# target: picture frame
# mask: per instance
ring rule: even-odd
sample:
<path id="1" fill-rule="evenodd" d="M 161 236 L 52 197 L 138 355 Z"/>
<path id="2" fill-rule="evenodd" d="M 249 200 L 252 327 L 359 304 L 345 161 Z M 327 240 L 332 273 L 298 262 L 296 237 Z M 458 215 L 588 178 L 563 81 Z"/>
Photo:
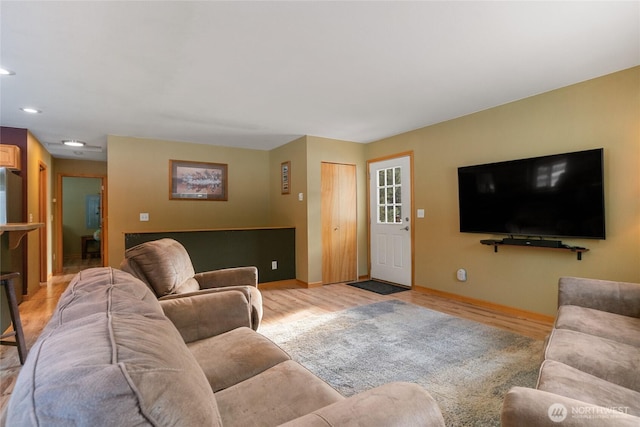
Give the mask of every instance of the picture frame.
<path id="1" fill-rule="evenodd" d="M 281 162 L 281 194 L 290 194 L 291 188 L 291 183 L 290 179 L 291 175 L 291 161 Z"/>
<path id="2" fill-rule="evenodd" d="M 170 160 L 169 169 L 169 200 L 193 200 L 224 201 L 228 201 L 228 164 L 216 163 L 200 162 L 177 160 Z"/>

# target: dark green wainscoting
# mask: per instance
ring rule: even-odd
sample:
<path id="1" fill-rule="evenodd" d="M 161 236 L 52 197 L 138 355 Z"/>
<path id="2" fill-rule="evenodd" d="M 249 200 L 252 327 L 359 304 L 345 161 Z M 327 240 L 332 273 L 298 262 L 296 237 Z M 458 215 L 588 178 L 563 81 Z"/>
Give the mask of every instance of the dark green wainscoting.
<path id="1" fill-rule="evenodd" d="M 191 258 L 195 271 L 200 272 L 224 268 L 243 266 L 256 266 L 258 270 L 260 283 L 296 279 L 295 262 L 295 228 L 251 228 L 249 229 L 228 229 L 125 233 L 125 249 L 130 248 L 138 244 L 163 238 L 172 238 L 181 243 L 185 247 Z M 277 269 L 272 269 L 272 261 L 277 261 Z"/>

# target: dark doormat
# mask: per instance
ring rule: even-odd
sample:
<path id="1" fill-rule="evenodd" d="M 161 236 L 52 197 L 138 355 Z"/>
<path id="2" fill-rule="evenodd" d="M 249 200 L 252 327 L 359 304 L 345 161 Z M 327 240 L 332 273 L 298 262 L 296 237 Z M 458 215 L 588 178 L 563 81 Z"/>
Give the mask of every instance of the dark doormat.
<path id="1" fill-rule="evenodd" d="M 365 281 L 347 283 L 347 285 L 370 291 L 383 295 L 387 295 L 395 293 L 410 290 L 407 288 L 373 280 L 367 280 Z"/>

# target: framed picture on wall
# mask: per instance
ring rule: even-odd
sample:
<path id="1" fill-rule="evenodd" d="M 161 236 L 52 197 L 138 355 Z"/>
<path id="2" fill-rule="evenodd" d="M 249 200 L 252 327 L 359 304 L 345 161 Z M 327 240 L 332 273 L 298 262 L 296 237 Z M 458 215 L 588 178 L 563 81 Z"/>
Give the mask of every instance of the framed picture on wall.
<path id="1" fill-rule="evenodd" d="M 195 200 L 228 201 L 228 196 L 227 192 L 228 184 L 228 165 L 220 163 L 211 163 L 175 160 L 170 160 L 169 173 L 169 200 Z"/>
<path id="2" fill-rule="evenodd" d="M 290 184 L 291 164 L 290 160 L 285 162 L 281 163 L 281 194 L 290 194 Z"/>

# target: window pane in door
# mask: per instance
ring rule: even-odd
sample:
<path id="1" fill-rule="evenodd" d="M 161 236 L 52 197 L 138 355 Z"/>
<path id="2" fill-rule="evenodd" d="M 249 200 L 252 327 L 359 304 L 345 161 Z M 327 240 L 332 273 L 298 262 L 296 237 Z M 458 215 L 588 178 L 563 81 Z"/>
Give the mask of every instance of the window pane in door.
<path id="1" fill-rule="evenodd" d="M 400 167 L 381 169 L 377 171 L 378 177 L 378 223 L 382 223 L 393 224 L 402 223 L 402 198 L 401 194 L 402 188 L 401 178 L 402 168 Z"/>
<path id="2" fill-rule="evenodd" d="M 391 223 L 395 222 L 394 215 L 394 207 L 392 206 L 387 206 L 387 221 L 385 222 Z"/>

